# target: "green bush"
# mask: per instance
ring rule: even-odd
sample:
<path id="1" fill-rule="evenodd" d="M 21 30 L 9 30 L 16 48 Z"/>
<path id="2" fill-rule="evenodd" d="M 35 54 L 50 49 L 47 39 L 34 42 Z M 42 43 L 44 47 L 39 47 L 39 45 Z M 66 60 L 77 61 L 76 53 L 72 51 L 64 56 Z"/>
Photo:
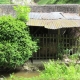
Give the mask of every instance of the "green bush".
<path id="1" fill-rule="evenodd" d="M 28 6 L 24 6 L 18 5 L 18 7 L 16 6 L 14 6 L 14 10 L 16 11 L 16 19 L 20 20 L 25 22 L 29 20 L 29 16 L 30 8 Z"/>
<path id="2" fill-rule="evenodd" d="M 76 60 L 80 60 L 80 52 L 77 52 L 69 56 L 70 59 L 74 60 L 78 61 Z"/>
<path id="3" fill-rule="evenodd" d="M 4 16 L 0 17 L 0 67 L 4 69 L 8 68 L 11 69 L 15 68 L 24 64 L 24 62 L 28 60 L 29 58 L 30 56 L 31 58 L 32 53 L 37 51 L 38 48 L 37 43 L 36 41 L 33 41 L 30 35 L 28 26 L 26 26 L 25 22 L 18 19 L 14 18 L 11 16 Z"/>
<path id="4" fill-rule="evenodd" d="M 46 63 L 44 65 L 45 66 L 45 69 L 44 72 L 41 73 L 45 76 L 47 76 L 47 75 L 51 77 L 50 80 L 72 80 L 73 79 L 73 80 L 79 80 L 80 79 L 79 75 L 80 75 L 80 65 L 77 64 L 75 65 L 75 63 L 70 63 L 68 67 L 66 64 L 59 61 L 56 62 L 55 61 L 50 61 L 48 64 Z M 52 76 L 52 77 L 51 76 Z M 51 79 L 52 78 L 52 79 Z M 48 80 L 49 80 L 49 79 Z"/>

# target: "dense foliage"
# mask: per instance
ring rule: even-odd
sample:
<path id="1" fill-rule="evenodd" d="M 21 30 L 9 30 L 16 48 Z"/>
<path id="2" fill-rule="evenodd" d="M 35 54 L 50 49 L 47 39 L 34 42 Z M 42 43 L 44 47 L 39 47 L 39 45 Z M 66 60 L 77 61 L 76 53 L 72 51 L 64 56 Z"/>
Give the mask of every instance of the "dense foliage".
<path id="1" fill-rule="evenodd" d="M 38 4 L 79 4 L 80 2 L 80 0 L 39 0 Z"/>
<path id="2" fill-rule="evenodd" d="M 0 4 L 10 4 L 10 0 L 0 0 Z"/>
<path id="3" fill-rule="evenodd" d="M 18 7 L 14 6 L 14 10 L 16 11 L 16 19 L 20 20 L 25 22 L 29 20 L 29 15 L 30 9 L 27 5 L 27 8 L 26 6 L 22 6 L 18 5 Z"/>
<path id="4" fill-rule="evenodd" d="M 32 41 L 32 39 L 29 33 L 28 25 L 27 27 L 25 23 L 25 22 L 19 19 L 15 18 L 11 16 L 4 16 L 0 17 L 0 67 L 4 69 L 7 68 L 15 68 L 19 66 L 24 64 L 25 61 L 29 59 L 30 56 L 31 58 L 32 53 L 37 51 L 37 43 L 36 41 Z M 24 11 L 24 8 L 23 9 Z M 28 12 L 29 14 L 29 11 Z"/>
<path id="5" fill-rule="evenodd" d="M 71 79 L 76 80 L 80 79 L 79 74 L 80 76 L 80 70 L 79 72 L 80 68 L 80 65 L 78 64 L 73 63 L 69 63 L 68 67 L 65 63 L 61 62 L 57 62 L 51 61 L 47 64 L 44 64 L 45 67 L 44 74 L 42 75 L 49 76 L 49 77 L 51 80 L 50 76 L 53 76 L 52 79 L 57 80 L 62 79 L 60 80 L 65 80 L 63 79 L 68 80 L 73 80 Z M 48 78 L 48 80 L 49 80 L 49 79 Z"/>

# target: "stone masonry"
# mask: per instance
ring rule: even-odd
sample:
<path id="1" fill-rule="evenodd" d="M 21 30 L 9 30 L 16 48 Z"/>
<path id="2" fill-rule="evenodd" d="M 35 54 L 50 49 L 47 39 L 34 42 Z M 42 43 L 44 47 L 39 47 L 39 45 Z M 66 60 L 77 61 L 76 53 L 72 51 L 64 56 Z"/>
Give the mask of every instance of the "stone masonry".
<path id="1" fill-rule="evenodd" d="M 60 12 L 73 13 L 79 13 L 79 9 L 80 11 L 79 6 L 78 4 L 69 4 L 59 5 L 55 4 L 57 5 L 47 5 L 43 6 L 35 5 L 27 5 L 31 7 L 31 12 L 48 12 L 46 13 L 51 12 Z M 0 5 L 0 15 L 11 15 L 15 16 L 15 11 L 13 10 L 13 6 L 18 6 L 16 5 L 10 4 L 2 5 L 4 4 Z"/>

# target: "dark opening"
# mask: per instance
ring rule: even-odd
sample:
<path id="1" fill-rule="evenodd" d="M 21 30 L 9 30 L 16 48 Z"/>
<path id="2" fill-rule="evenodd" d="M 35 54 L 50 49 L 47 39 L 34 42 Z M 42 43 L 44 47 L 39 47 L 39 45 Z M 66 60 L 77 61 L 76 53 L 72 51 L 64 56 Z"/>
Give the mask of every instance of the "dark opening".
<path id="1" fill-rule="evenodd" d="M 30 30 L 30 32 L 32 35 L 39 34 L 48 34 L 48 29 L 44 28 L 45 27 L 33 26 L 29 26 Z"/>
<path id="2" fill-rule="evenodd" d="M 41 48 L 37 51 L 38 52 L 33 54 L 33 59 L 51 59 L 56 58 L 57 54 L 57 47 L 58 43 L 57 45 L 58 39 L 58 29 L 55 30 L 51 29 L 47 29 L 43 27 L 35 26 L 29 26 L 30 30 L 30 33 L 34 38 L 37 37 L 39 38 L 39 43 L 38 44 L 40 47 Z M 61 30 L 60 28 L 60 33 L 61 37 L 65 37 L 65 38 L 62 38 L 61 40 L 62 45 L 63 44 L 65 45 L 63 45 L 66 50 L 66 47 L 70 48 L 69 47 L 71 46 L 72 40 L 71 38 L 71 40 L 68 38 L 66 40 L 66 36 L 67 34 L 67 38 L 68 37 L 70 36 L 72 32 L 72 28 L 62 28 Z M 36 35 L 38 36 L 35 36 Z"/>

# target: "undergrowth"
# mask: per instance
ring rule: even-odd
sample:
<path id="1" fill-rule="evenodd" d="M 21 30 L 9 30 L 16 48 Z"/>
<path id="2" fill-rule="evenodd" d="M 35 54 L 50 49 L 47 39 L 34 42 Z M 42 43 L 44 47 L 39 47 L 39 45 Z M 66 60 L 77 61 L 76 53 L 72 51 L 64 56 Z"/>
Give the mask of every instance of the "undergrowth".
<path id="1" fill-rule="evenodd" d="M 80 80 L 80 65 L 76 64 L 76 66 L 74 63 L 70 63 L 68 67 L 66 64 L 62 63 L 61 64 L 58 60 L 57 62 L 53 61 L 50 60 L 49 63 L 44 63 L 45 69 L 44 71 L 40 72 L 40 75 L 36 77 L 28 78 L 19 77 L 15 77 L 12 73 L 12 75 L 10 75 L 10 80 Z"/>

